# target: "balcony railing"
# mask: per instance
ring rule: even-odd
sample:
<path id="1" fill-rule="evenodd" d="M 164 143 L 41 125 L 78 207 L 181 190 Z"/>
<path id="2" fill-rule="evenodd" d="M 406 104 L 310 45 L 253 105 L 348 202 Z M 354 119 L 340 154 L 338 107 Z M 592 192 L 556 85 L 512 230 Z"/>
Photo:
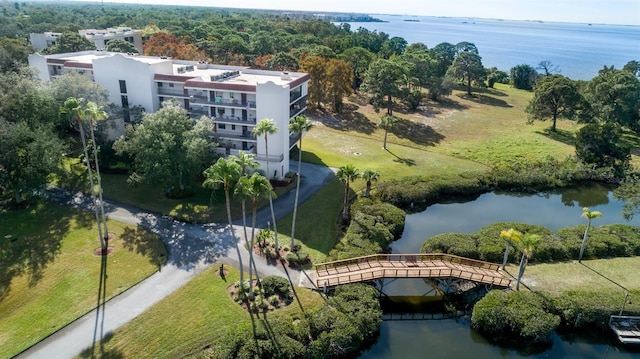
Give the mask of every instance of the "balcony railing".
<path id="1" fill-rule="evenodd" d="M 212 105 L 216 106 L 225 107 L 243 108 L 248 110 L 256 108 L 256 101 L 248 101 L 242 102 L 241 100 L 231 99 L 224 99 L 220 98 L 210 99 L 206 96 L 191 95 L 189 100 L 193 103 Z"/>
<path id="2" fill-rule="evenodd" d="M 278 162 L 282 162 L 284 158 L 284 154 L 280 154 L 282 155 L 269 155 L 268 157 L 265 155 L 258 155 L 254 158 L 259 161 Z"/>
<path id="3" fill-rule="evenodd" d="M 302 92 L 300 91 L 293 91 L 295 92 L 290 92 L 290 103 L 293 102 L 302 96 Z"/>
<path id="4" fill-rule="evenodd" d="M 306 104 L 307 96 L 304 96 L 294 103 L 290 105 L 290 117 L 293 117 L 297 115 L 306 109 L 307 105 Z"/>
<path id="5" fill-rule="evenodd" d="M 240 132 L 217 129 L 214 135 L 220 138 L 227 139 L 231 139 L 231 140 L 235 139 L 239 140 L 257 142 L 256 138 L 251 131 L 246 131 Z"/>
<path id="6" fill-rule="evenodd" d="M 158 94 L 163 95 L 175 96 L 184 97 L 190 97 L 187 95 L 185 95 L 183 90 L 174 90 L 166 89 L 162 87 L 159 87 L 158 90 Z"/>
<path id="7" fill-rule="evenodd" d="M 215 116 L 215 122 L 222 123 L 238 124 L 243 125 L 256 125 L 256 121 L 255 118 L 245 118 L 234 116 Z"/>

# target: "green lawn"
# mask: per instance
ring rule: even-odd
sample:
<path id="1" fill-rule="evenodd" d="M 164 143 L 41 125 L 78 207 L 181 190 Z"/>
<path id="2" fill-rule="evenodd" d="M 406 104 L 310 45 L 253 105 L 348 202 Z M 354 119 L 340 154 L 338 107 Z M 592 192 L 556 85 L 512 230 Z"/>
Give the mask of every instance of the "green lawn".
<path id="1" fill-rule="evenodd" d="M 399 120 L 388 135 L 387 152 L 382 148 L 384 131 L 375 126 L 382 113 L 375 114 L 370 106 L 352 97 L 350 104 L 358 109 L 360 116 L 347 115 L 315 117 L 322 121 L 304 137 L 303 144 L 306 152 L 303 160 L 335 167 L 349 163 L 361 169 L 378 169 L 381 173 L 381 180 L 433 173 L 446 175 L 464 172 L 484 172 L 491 166 L 507 161 L 528 160 L 541 160 L 549 156 L 562 158 L 575 152 L 570 142 L 574 133 L 579 127 L 571 121 L 558 121 L 559 134 L 548 135 L 549 122 L 537 122 L 528 126 L 524 110 L 533 93 L 514 89 L 504 85 L 497 85 L 497 89 L 489 89 L 471 98 L 457 91 L 451 96 L 438 103 L 430 103 L 419 113 L 393 113 Z"/>
<path id="2" fill-rule="evenodd" d="M 313 264 L 323 262 L 330 250 L 334 247 L 340 234 L 339 224 L 342 207 L 342 203 L 344 196 L 344 188 L 342 183 L 339 179 L 334 178 L 308 201 L 300 206 L 297 213 L 296 238 L 302 242 L 303 249 L 309 252 Z M 289 245 L 291 239 L 290 235 L 291 231 L 293 213 L 291 213 L 277 222 L 280 244 Z"/>
<path id="3" fill-rule="evenodd" d="M 94 308 L 97 302 L 98 288 L 102 262 L 101 257 L 93 254 L 100 244 L 94 215 L 52 204 L 38 204 L 24 209 L 0 212 L 0 357 L 4 358 L 13 356 L 69 323 Z M 118 222 L 108 221 L 108 230 L 116 234 L 116 238 L 108 244 L 114 247 L 114 252 L 106 257 L 105 265 L 108 277 L 106 285 L 106 298 L 110 298 L 122 292 L 155 272 L 166 257 L 166 251 L 157 236 L 145 230 Z"/>
<path id="4" fill-rule="evenodd" d="M 161 358 L 182 357 L 191 353 L 203 351 L 207 346 L 227 340 L 229 333 L 236 331 L 251 333 L 252 329 L 250 315 L 231 299 L 227 293 L 227 287 L 239 280 L 239 271 L 226 265 L 228 272 L 225 282 L 217 274 L 217 265 L 201 274 L 133 320 L 118 329 L 97 348 L 95 354 L 87 349 L 80 357 L 125 358 Z M 302 306 L 307 311 L 322 304 L 323 300 L 318 294 L 309 290 L 298 288 L 296 290 L 301 300 Z M 295 300 L 290 306 L 268 313 L 266 318 L 275 320 L 280 316 L 302 316 L 300 307 Z"/>
<path id="5" fill-rule="evenodd" d="M 527 266 L 524 276 L 526 285 L 533 290 L 542 290 L 556 293 L 566 290 L 574 290 L 624 292 L 628 290 L 640 290 L 640 276 L 636 275 L 637 270 L 640 266 L 640 257 L 623 257 L 619 258 L 592 260 L 583 260 L 581 264 L 575 261 L 552 264 L 537 264 Z M 513 275 L 517 275 L 518 266 L 510 266 L 507 271 Z"/>

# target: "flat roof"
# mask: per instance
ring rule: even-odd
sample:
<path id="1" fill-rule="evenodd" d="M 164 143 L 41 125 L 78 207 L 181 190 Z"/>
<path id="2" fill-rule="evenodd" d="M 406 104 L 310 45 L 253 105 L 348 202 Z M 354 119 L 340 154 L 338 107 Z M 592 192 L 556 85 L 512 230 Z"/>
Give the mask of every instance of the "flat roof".
<path id="1" fill-rule="evenodd" d="M 47 55 L 45 57 L 49 63 L 56 63 L 67 62 L 92 65 L 94 60 L 120 55 L 128 59 L 148 64 L 153 64 L 165 62 L 172 62 L 172 73 L 160 72 L 156 74 L 177 76 L 175 81 L 180 81 L 180 78 L 190 78 L 197 81 L 235 85 L 255 86 L 260 83 L 265 83 L 269 81 L 281 86 L 288 85 L 295 87 L 309 79 L 309 74 L 294 72 L 288 73 L 273 71 L 252 69 L 247 67 L 212 64 L 205 64 L 196 62 L 151 56 L 132 55 L 121 53 L 98 51 L 84 51 L 82 52 Z"/>

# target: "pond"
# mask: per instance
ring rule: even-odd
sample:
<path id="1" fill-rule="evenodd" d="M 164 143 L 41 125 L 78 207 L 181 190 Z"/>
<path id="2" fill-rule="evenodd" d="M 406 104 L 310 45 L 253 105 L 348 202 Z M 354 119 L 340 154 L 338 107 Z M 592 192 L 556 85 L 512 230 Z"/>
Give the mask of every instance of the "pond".
<path id="1" fill-rule="evenodd" d="M 418 253 L 423 242 L 432 236 L 443 233 L 456 232 L 472 233 L 492 223 L 510 221 L 541 225 L 555 231 L 561 228 L 587 223 L 581 216 L 583 206 L 602 212 L 603 216 L 592 221 L 593 225 L 624 223 L 640 226 L 640 215 L 628 223 L 622 216 L 622 203 L 614 199 L 610 187 L 595 184 L 589 186 L 544 193 L 488 193 L 466 202 L 445 203 L 432 205 L 422 212 L 408 215 L 402 237 L 391 245 L 392 253 Z M 524 352 L 494 345 L 470 329 L 469 319 L 461 318 L 457 320 L 383 321 L 379 339 L 370 349 L 362 354 L 360 358 L 407 358 L 411 357 L 462 358 L 471 356 L 475 359 L 494 358 L 518 358 L 522 357 L 545 358 L 640 358 L 640 352 L 629 352 L 625 347 L 616 347 L 617 343 L 611 338 L 570 338 L 554 335 L 552 346 L 539 353 Z M 421 296 L 431 290 L 423 280 L 399 280 L 385 285 L 385 292 L 390 295 Z"/>

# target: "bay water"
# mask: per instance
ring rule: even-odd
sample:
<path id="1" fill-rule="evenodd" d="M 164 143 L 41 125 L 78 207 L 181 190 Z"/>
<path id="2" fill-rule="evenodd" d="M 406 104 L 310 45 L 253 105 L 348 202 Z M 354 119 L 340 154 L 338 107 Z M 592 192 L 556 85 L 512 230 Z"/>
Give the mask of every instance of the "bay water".
<path id="1" fill-rule="evenodd" d="M 516 65 L 527 64 L 536 67 L 540 61 L 547 60 L 558 66 L 561 74 L 575 80 L 588 80 L 596 76 L 603 66 L 614 66 L 619 69 L 632 60 L 640 61 L 640 26 L 549 22 L 494 19 L 381 15 L 373 16 L 385 22 L 367 22 L 349 23 L 353 32 L 360 27 L 373 31 L 384 32 L 391 37 L 403 37 L 409 44 L 420 42 L 431 48 L 440 43 L 447 42 L 454 44 L 465 41 L 475 43 L 485 67 L 494 67 L 507 72 Z"/>

